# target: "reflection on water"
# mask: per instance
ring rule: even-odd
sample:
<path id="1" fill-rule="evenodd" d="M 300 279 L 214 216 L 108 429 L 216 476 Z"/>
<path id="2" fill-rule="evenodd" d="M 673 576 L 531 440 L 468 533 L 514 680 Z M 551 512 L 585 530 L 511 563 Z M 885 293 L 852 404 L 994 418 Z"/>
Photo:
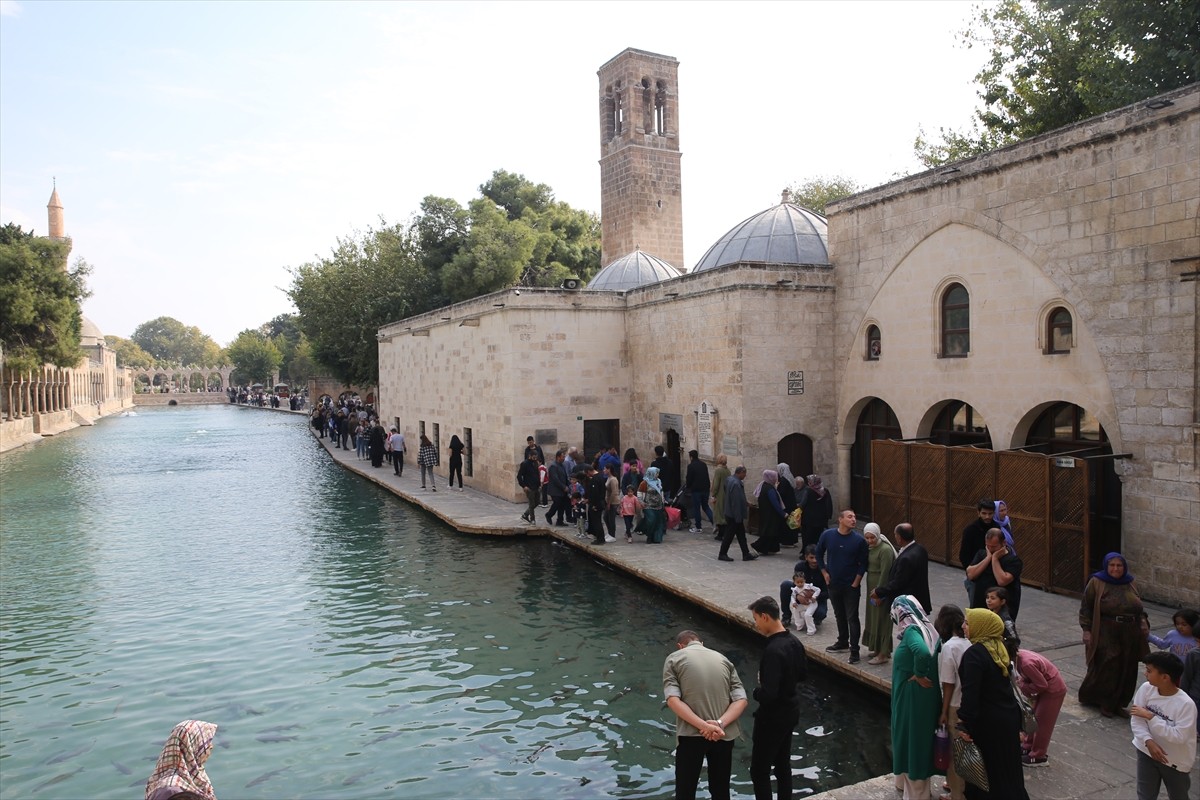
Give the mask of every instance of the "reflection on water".
<path id="1" fill-rule="evenodd" d="M 0 459 L 0 789 L 6 798 L 137 797 L 170 727 L 184 718 L 203 718 L 221 726 L 209 772 L 222 798 L 669 797 L 673 792 L 673 715 L 661 705 L 661 665 L 679 628 L 692 627 L 732 659 L 749 687 L 757 671 L 760 640 L 547 541 L 509 541 L 464 536 L 335 466 L 307 434 L 302 417 L 223 406 L 147 410 L 62 435 Z M 818 792 L 888 771 L 886 706 L 844 684 L 819 676 L 811 682 L 794 758 L 798 789 Z M 735 750 L 734 792 L 749 798 L 748 739 Z"/>

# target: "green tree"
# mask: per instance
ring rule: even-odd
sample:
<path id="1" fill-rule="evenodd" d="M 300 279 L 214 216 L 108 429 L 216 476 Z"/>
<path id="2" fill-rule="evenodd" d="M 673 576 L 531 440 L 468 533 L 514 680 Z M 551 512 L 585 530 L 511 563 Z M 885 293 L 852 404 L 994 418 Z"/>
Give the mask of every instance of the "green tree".
<path id="1" fill-rule="evenodd" d="M 77 259 L 70 269 L 66 268 L 70 243 L 36 236 L 9 222 L 0 231 L 0 339 L 5 367 L 21 371 L 35 369 L 47 363 L 65 367 L 77 364 L 80 359 L 81 303 L 89 294 L 86 288 L 86 277 L 92 269 L 81 259 Z"/>
<path id="2" fill-rule="evenodd" d="M 1002 0 L 976 6 L 969 28 L 961 35 L 967 46 L 988 48 L 988 59 L 976 77 L 984 107 L 976 113 L 983 130 L 942 132 L 943 143 L 929 143 L 922 131 L 914 147 L 925 166 L 936 166 L 940 159 L 974 155 L 1014 141 L 1025 139 L 1200 80 L 1200 3 L 1188 0 Z"/>
<path id="3" fill-rule="evenodd" d="M 845 176 L 820 176 L 790 186 L 791 202 L 822 215 L 829 204 L 859 192 L 864 188 L 854 180 Z"/>
<path id="4" fill-rule="evenodd" d="M 160 362 L 186 366 L 195 365 L 215 365 L 223 362 L 224 358 L 221 348 L 213 339 L 194 326 L 187 326 L 172 317 L 164 316 L 140 324 L 133 332 L 131 340 Z"/>
<path id="5" fill-rule="evenodd" d="M 400 225 L 389 226 L 381 219 L 381 227 L 340 239 L 330 255 L 291 270 L 292 283 L 288 293 L 299 313 L 300 326 L 310 345 L 312 359 L 344 383 L 363 386 L 375 385 L 378 380 L 378 329 L 387 324 L 432 309 L 431 297 L 440 305 L 442 301 L 435 274 L 421 262 L 411 233 Z"/>
<path id="6" fill-rule="evenodd" d="M 113 335 L 106 335 L 105 339 L 109 348 L 115 351 L 118 366 L 136 368 L 149 368 L 154 366 L 155 360 L 153 356 L 148 353 L 132 340 Z"/>
<path id="7" fill-rule="evenodd" d="M 273 374 L 277 372 L 282 362 L 282 355 L 274 343 L 259 330 L 248 329 L 241 332 L 226 350 L 227 354 L 234 369 L 233 376 L 237 383 L 269 383 Z"/>

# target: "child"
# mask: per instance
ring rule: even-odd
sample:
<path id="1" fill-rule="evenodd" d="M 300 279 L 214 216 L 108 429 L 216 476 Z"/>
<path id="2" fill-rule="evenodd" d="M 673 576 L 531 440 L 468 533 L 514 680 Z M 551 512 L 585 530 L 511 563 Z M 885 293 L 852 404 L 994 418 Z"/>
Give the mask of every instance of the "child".
<path id="1" fill-rule="evenodd" d="M 942 641 L 938 657 L 938 673 L 942 691 L 942 712 L 938 724 L 946 726 L 948 731 L 955 731 L 958 723 L 958 709 L 961 704 L 961 687 L 959 681 L 958 669 L 963 653 L 971 646 L 971 642 L 961 634 L 965 617 L 963 612 L 958 606 L 947 604 L 939 610 L 934 626 Z M 965 781 L 956 773 L 952 760 L 947 772 L 947 784 L 952 800 L 964 800 Z"/>
<path id="2" fill-rule="evenodd" d="M 1161 784 L 1166 783 L 1168 800 L 1186 800 L 1190 786 L 1190 772 L 1196 756 L 1196 705 L 1190 697 L 1179 689 L 1178 682 L 1183 670 L 1183 663 L 1173 653 L 1155 652 L 1144 658 L 1146 681 L 1135 693 L 1130 710 L 1130 723 L 1137 755 L 1138 800 L 1156 800 Z"/>
<path id="3" fill-rule="evenodd" d="M 645 507 L 636 496 L 636 485 L 627 485 L 620 504 L 620 512 L 624 521 L 625 527 L 626 539 L 627 543 L 632 543 L 633 539 L 632 534 L 635 517 Z"/>
<path id="4" fill-rule="evenodd" d="M 802 628 L 802 624 L 808 635 L 816 635 L 816 624 L 813 618 L 818 608 L 817 599 L 822 593 L 820 588 L 808 581 L 804 572 L 800 571 L 795 573 L 793 577 L 793 586 L 790 607 L 795 628 L 799 632 Z"/>
<path id="5" fill-rule="evenodd" d="M 1007 608 L 1008 598 L 1008 591 L 1002 587 L 995 587 L 988 590 L 985 599 L 987 608 L 999 616 L 1004 624 L 1003 641 L 1008 652 L 1010 660 L 1014 658 L 1020 644 L 1019 636 Z"/>
<path id="6" fill-rule="evenodd" d="M 1184 609 L 1176 612 L 1173 616 L 1174 629 L 1168 632 L 1165 637 L 1159 637 L 1151 633 L 1148 637 L 1149 642 L 1161 649 L 1168 649 L 1182 661 L 1186 660 L 1188 652 L 1197 647 L 1197 640 L 1194 634 L 1200 620 L 1200 615 L 1196 611 Z"/>
<path id="7" fill-rule="evenodd" d="M 576 484 L 576 489 L 572 491 L 571 499 L 572 511 L 577 528 L 577 538 L 590 538 L 587 528 L 587 504 L 581 489 Z"/>
<path id="8" fill-rule="evenodd" d="M 1027 650 L 1018 650 L 1014 659 L 1015 675 L 1018 687 L 1031 701 L 1038 724 L 1038 730 L 1028 742 L 1028 752 L 1022 756 L 1022 764 L 1027 767 L 1042 767 L 1048 764 L 1047 749 L 1068 688 L 1054 664 L 1040 654 Z"/>

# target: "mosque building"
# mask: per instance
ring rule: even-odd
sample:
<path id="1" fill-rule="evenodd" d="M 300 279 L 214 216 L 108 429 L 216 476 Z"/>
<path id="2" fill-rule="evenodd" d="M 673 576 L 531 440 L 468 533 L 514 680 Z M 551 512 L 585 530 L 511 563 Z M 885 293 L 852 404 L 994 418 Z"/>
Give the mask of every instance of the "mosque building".
<path id="1" fill-rule="evenodd" d="M 1172 604 L 1200 605 L 1200 507 L 1197 292 L 1200 269 L 1200 85 L 1192 85 L 1008 147 L 885 184 L 829 205 L 827 218 L 782 199 L 725 232 L 689 271 L 683 262 L 677 62 L 669 57 L 627 48 L 599 69 L 603 268 L 585 288 L 504 290 L 390 324 L 379 329 L 380 414 L 411 438 L 427 434 L 442 452 L 452 433 L 464 439 L 466 481 L 483 491 L 517 500 L 516 469 L 530 434 L 548 451 L 575 445 L 590 456 L 602 447 L 635 448 L 647 462 L 659 444 L 681 465 L 692 448 L 711 466 L 718 453 L 747 466 L 751 481 L 780 462 L 824 478 L 838 508 L 851 507 L 886 530 L 909 520 L 933 559 L 957 565 L 960 535 L 982 497 L 1007 500 L 1025 567 L 1026 584 L 1077 594 L 1107 551 L 1120 550 L 1129 558 L 1145 596 Z"/>

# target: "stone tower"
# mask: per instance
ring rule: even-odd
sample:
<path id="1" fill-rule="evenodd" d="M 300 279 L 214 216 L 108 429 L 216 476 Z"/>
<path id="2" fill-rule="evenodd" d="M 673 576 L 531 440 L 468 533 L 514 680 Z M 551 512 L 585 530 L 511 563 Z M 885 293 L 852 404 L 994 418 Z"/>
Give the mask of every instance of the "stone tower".
<path id="1" fill-rule="evenodd" d="M 606 63 L 598 71 L 600 89 L 602 266 L 638 249 L 664 260 L 681 271 L 685 270 L 683 247 L 681 165 L 678 130 L 677 59 L 629 47 Z"/>
<path id="2" fill-rule="evenodd" d="M 55 240 L 61 240 L 66 238 L 64 216 L 64 210 L 57 192 L 55 184 L 47 207 L 48 211 L 48 237 Z"/>

